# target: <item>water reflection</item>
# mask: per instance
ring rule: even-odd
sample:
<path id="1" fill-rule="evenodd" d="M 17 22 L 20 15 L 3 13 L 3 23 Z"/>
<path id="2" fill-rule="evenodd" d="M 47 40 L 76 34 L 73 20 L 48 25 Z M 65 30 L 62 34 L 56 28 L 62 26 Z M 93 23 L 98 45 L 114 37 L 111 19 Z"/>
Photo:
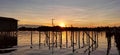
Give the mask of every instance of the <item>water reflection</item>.
<path id="1" fill-rule="evenodd" d="M 120 29 L 116 30 L 116 32 L 114 34 L 115 37 L 114 37 L 116 44 L 117 50 L 118 48 L 119 55 L 120 55 Z"/>
<path id="2" fill-rule="evenodd" d="M 95 55 L 91 53 L 93 52 L 92 51 L 96 50 L 94 51 L 96 51 L 100 50 L 106 53 L 106 55 L 111 55 L 109 54 L 111 50 L 114 50 L 110 48 L 113 46 L 110 46 L 114 43 L 112 43 L 113 41 L 113 37 L 116 43 L 116 48 L 117 46 L 118 50 L 120 50 L 119 46 L 120 42 L 119 44 L 120 37 L 118 36 L 120 36 L 120 32 L 118 31 L 112 32 L 114 31 L 99 32 L 92 31 L 91 33 L 91 31 L 87 32 L 79 31 L 81 32 L 77 31 L 79 32 L 74 32 L 74 34 L 75 35 L 71 34 L 72 33 L 68 31 L 66 35 L 66 32 L 61 32 L 63 33 L 58 32 L 54 32 L 54 39 L 53 37 L 52 35 L 49 35 L 53 33 L 52 32 L 41 32 L 41 41 L 40 45 L 41 44 L 49 43 L 50 41 L 50 44 L 46 44 L 50 47 L 52 46 L 51 43 L 54 42 L 53 47 L 57 48 L 58 47 L 65 48 L 67 49 L 68 47 L 72 49 L 73 45 L 71 44 L 74 44 L 74 49 L 76 54 L 76 51 L 78 52 L 77 53 L 81 52 L 79 51 L 76 50 L 80 49 L 84 49 L 85 50 L 80 50 L 87 53 L 90 55 Z M 26 30 L 25 35 L 23 32 L 19 33 L 18 43 L 21 47 L 21 45 L 25 45 L 26 43 L 26 45 L 30 45 L 30 34 L 29 30 L 28 33 Z M 34 33 L 33 31 L 33 45 L 38 44 L 39 44 L 39 34 L 38 36 L 39 32 L 35 31 Z M 62 34 L 62 43 L 61 41 L 60 34 Z M 74 37 L 74 41 L 73 43 L 73 39 L 71 39 L 71 37 L 73 38 L 72 36 L 75 36 Z M 53 42 L 52 39 L 53 39 L 55 40 Z M 46 37 L 51 36 L 48 38 Z M 27 32 L 28 34 L 28 35 L 26 34 Z M 62 45 L 59 44 L 63 43 L 62 44 Z M 105 50 L 106 48 L 107 50 L 107 51 Z M 46 33 L 50 33 L 48 34 Z M 80 34 L 80 38 L 79 36 Z M 106 36 L 106 40 L 105 38 Z M 48 40 L 49 38 L 50 40 Z M 24 39 L 24 43 L 23 41 Z M 99 47 L 98 45 L 99 43 Z M 97 53 L 99 53 L 98 51 Z M 112 53 L 114 53 L 113 51 Z M 117 54 L 116 52 L 115 54 Z M 76 36 L 78 37 L 75 37 Z M 67 38 L 69 39 L 66 39 Z M 105 47 L 106 46 L 108 47 Z M 120 51 L 119 52 L 120 54 Z"/>
<path id="3" fill-rule="evenodd" d="M 113 35 L 110 31 L 106 31 L 107 44 L 107 54 L 105 55 L 109 55 L 109 53 L 111 49 L 111 39 Z"/>
<path id="4" fill-rule="evenodd" d="M 120 29 L 113 29 L 115 30 L 110 30 L 106 31 L 107 44 L 107 51 L 106 55 L 109 55 L 111 48 L 111 40 L 113 36 L 116 44 L 116 46 L 118 50 L 119 55 L 120 55 Z"/>

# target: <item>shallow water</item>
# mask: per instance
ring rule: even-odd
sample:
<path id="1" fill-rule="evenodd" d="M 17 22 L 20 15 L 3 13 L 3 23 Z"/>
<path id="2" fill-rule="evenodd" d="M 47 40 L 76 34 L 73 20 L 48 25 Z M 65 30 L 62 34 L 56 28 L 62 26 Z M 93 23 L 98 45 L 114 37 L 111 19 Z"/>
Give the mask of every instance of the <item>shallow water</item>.
<path id="1" fill-rule="evenodd" d="M 102 54 L 106 55 L 107 51 L 107 40 L 105 32 L 102 32 L 98 34 L 98 48 L 90 54 L 92 55 L 96 55 L 101 53 Z M 31 40 L 30 42 L 31 35 L 30 37 L 31 33 L 32 32 L 26 31 L 19 31 L 18 34 L 18 46 L 30 46 Z M 113 55 L 118 55 L 118 51 L 116 47 L 116 44 L 113 36 L 111 40 L 112 42 L 111 43 L 111 47 L 110 54 Z M 33 45 L 37 45 L 38 47 L 39 40 L 39 32 L 35 31 L 33 33 L 33 42 L 32 40 L 33 44 Z M 66 38 L 66 32 L 62 32 L 63 36 L 62 34 L 63 44 L 63 48 L 65 48 Z M 80 32 L 80 41 L 81 45 L 80 43 L 81 47 L 83 45 L 82 42 L 82 32 Z M 45 36 L 43 32 L 42 35 L 42 42 L 40 43 L 44 43 L 45 41 Z M 75 49 L 77 49 L 80 51 L 84 51 L 87 47 L 82 49 L 78 49 L 78 47 L 79 46 L 75 46 Z M 68 31 L 68 42 L 69 44 L 68 45 L 70 46 L 70 34 Z M 85 36 L 86 36 L 86 35 L 85 34 Z M 86 39 L 86 38 L 85 37 L 85 39 Z M 86 43 L 86 40 L 85 41 Z M 59 42 L 59 41 L 58 40 L 58 42 Z M 34 48 L 34 47 L 33 46 L 33 48 Z M 46 46 L 46 48 L 47 48 L 47 47 Z M 38 48 L 38 49 L 39 49 L 40 48 Z"/>
<path id="2" fill-rule="evenodd" d="M 85 48 L 81 48 L 79 49 L 78 45 L 79 44 L 75 45 L 75 51 L 73 54 L 72 50 L 73 50 L 71 46 L 71 41 L 69 40 L 71 40 L 70 36 L 71 38 L 71 33 L 69 32 L 67 33 L 68 37 L 68 47 L 70 48 L 66 48 L 66 32 L 62 32 L 62 49 L 59 48 L 59 44 L 57 48 L 56 47 L 52 49 L 54 50 L 48 50 L 50 49 L 46 46 L 42 45 L 40 49 L 38 44 L 39 42 L 39 32 L 35 31 L 34 30 L 32 37 L 33 35 L 33 42 L 32 40 L 33 44 L 33 48 L 31 49 L 30 50 L 31 40 L 31 32 L 29 31 L 19 31 L 18 34 L 18 46 L 16 50 L 9 53 L 0 54 L 1 55 L 88 55 L 88 52 L 90 51 L 84 52 L 84 51 L 89 48 L 89 46 L 83 47 Z M 106 36 L 106 33 L 105 32 L 102 32 L 98 33 L 98 48 L 95 49 L 97 50 L 91 51 L 90 55 L 106 55 L 107 53 L 107 49 L 108 45 L 106 44 L 108 44 Z M 119 55 L 118 52 L 117 47 L 116 49 L 116 44 L 114 39 L 114 35 L 111 40 L 111 49 L 109 53 L 109 55 Z M 80 32 L 80 46 L 82 47 L 83 45 L 83 38 L 82 40 L 83 36 L 83 32 Z M 45 34 L 43 31 L 41 34 L 42 40 L 41 38 L 41 43 L 44 44 L 45 42 Z M 88 35 L 84 34 L 85 42 L 86 45 L 88 41 L 89 40 L 85 37 Z M 58 35 L 57 34 L 58 38 L 58 43 L 60 42 L 59 39 L 60 36 Z M 77 39 L 74 39 L 74 43 L 77 43 L 76 40 Z M 92 42 L 92 40 L 90 40 L 90 45 Z M 90 36 L 92 36 L 91 32 L 90 31 Z M 52 42 L 52 38 L 51 38 L 51 42 Z M 49 33 L 52 34 L 52 33 L 53 32 Z M 76 34 L 73 35 L 76 36 Z M 50 35 L 51 37 L 52 37 L 52 35 Z"/>

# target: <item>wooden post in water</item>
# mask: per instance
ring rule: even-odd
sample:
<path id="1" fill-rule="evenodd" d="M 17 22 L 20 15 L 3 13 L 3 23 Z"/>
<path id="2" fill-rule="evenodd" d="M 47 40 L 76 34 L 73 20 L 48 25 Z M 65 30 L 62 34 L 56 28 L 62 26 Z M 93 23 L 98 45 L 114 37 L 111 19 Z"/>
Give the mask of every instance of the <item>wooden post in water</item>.
<path id="1" fill-rule="evenodd" d="M 90 50 L 91 46 L 90 48 L 90 36 L 87 35 L 88 39 L 89 49 L 88 55 L 90 55 L 91 51 Z M 87 33 L 90 35 L 90 33 L 88 31 Z"/>
<path id="2" fill-rule="evenodd" d="M 78 46 L 80 50 L 80 31 L 78 31 Z"/>
<path id="3" fill-rule="evenodd" d="M 72 38 L 72 48 L 73 54 L 75 50 L 74 47 L 74 31 L 71 32 Z"/>
<path id="4" fill-rule="evenodd" d="M 62 48 L 62 30 L 60 33 L 60 48 Z"/>
<path id="5" fill-rule="evenodd" d="M 49 31 L 47 31 L 47 46 L 49 46 Z"/>
<path id="6" fill-rule="evenodd" d="M 54 49 L 54 31 L 52 31 L 52 54 L 54 53 L 53 50 L 54 51 L 53 47 Z"/>
<path id="7" fill-rule="evenodd" d="M 32 42 L 32 30 L 31 33 L 31 44 L 30 48 L 32 48 L 33 43 Z"/>
<path id="8" fill-rule="evenodd" d="M 86 42 L 89 47 L 89 35 L 88 37 L 89 33 L 87 31 L 86 34 Z M 87 36 L 87 34 L 88 34 L 88 35 Z"/>
<path id="9" fill-rule="evenodd" d="M 92 31 L 92 39 L 94 40 L 94 31 Z M 94 42 L 93 40 L 92 42 L 92 50 L 93 52 Z"/>
<path id="10" fill-rule="evenodd" d="M 46 46 L 47 42 L 47 31 L 44 31 L 45 35 L 44 46 Z"/>
<path id="11" fill-rule="evenodd" d="M 49 40 L 49 51 L 50 49 L 50 31 L 48 32 Z"/>
<path id="12" fill-rule="evenodd" d="M 66 48 L 68 48 L 68 39 L 67 30 L 66 33 Z"/>
<path id="13" fill-rule="evenodd" d="M 97 49 L 98 47 L 98 31 L 97 33 Z"/>
<path id="14" fill-rule="evenodd" d="M 52 45 L 54 48 L 54 30 L 52 33 Z"/>
<path id="15" fill-rule="evenodd" d="M 39 30 L 39 49 L 41 46 L 41 32 Z"/>
<path id="16" fill-rule="evenodd" d="M 95 50 L 97 47 L 97 38 L 96 37 L 97 35 L 95 31 L 95 44 L 96 42 L 95 46 Z"/>
<path id="17" fill-rule="evenodd" d="M 83 44 L 83 48 L 85 46 L 84 37 L 84 32 L 82 32 L 83 34 L 83 39 L 82 37 Z"/>
<path id="18" fill-rule="evenodd" d="M 57 30 L 56 32 L 56 48 L 57 46 Z"/>
<path id="19" fill-rule="evenodd" d="M 71 46 L 73 46 L 72 41 L 73 43 L 72 34 L 72 30 L 71 33 L 70 39 L 71 43 Z"/>
<path id="20" fill-rule="evenodd" d="M 78 41 L 77 36 L 77 30 L 75 33 L 75 42 L 76 40 L 75 44 L 77 45 L 77 39 Z"/>
<path id="21" fill-rule="evenodd" d="M 96 50 L 95 49 L 96 42 L 95 39 L 95 31 L 93 31 L 93 41 L 94 39 L 93 43 L 93 47 L 92 51 Z"/>
<path id="22" fill-rule="evenodd" d="M 59 46 L 61 49 L 61 33 L 59 31 Z"/>
<path id="23" fill-rule="evenodd" d="M 96 49 L 95 45 L 96 47 L 96 42 L 95 31 L 93 33 L 93 39 L 94 41 L 93 44 L 94 42 L 93 51 Z"/>

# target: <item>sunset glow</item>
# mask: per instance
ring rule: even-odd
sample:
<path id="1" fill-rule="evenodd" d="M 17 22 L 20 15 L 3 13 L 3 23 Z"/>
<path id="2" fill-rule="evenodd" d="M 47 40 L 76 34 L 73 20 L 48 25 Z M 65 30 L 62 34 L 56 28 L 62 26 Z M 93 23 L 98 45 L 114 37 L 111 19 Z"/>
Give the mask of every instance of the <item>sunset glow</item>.
<path id="1" fill-rule="evenodd" d="M 0 50 L 0 55 L 2 54 L 3 55 L 120 55 L 120 0 L 0 0 Z"/>
<path id="2" fill-rule="evenodd" d="M 65 27 L 65 23 L 60 23 L 59 26 L 64 27 Z"/>
<path id="3" fill-rule="evenodd" d="M 67 24 L 67 26 L 74 25 L 72 26 L 79 27 L 84 27 L 95 26 L 93 27 L 100 26 L 120 26 L 120 17 L 119 13 L 120 9 L 120 0 L 0 0 L 0 16 L 7 17 L 15 18 L 15 19 L 19 20 L 19 24 L 21 25 L 22 24 L 37 25 L 50 26 L 51 24 L 51 18 L 54 17 L 55 19 L 54 23 L 56 24 L 64 27 L 66 25 L 64 24 L 59 24 L 58 22 L 62 20 L 64 20 Z"/>

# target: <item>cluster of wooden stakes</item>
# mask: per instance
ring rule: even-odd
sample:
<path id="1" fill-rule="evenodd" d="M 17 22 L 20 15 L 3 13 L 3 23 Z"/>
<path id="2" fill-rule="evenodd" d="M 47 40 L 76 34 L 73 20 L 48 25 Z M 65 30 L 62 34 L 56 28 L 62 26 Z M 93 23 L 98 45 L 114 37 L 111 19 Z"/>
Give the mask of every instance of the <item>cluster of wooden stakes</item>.
<path id="1" fill-rule="evenodd" d="M 91 52 L 97 49 L 95 48 L 98 48 L 98 33 L 100 32 L 94 31 L 64 31 L 65 32 L 66 34 L 66 39 L 65 43 L 66 41 L 65 46 L 67 48 L 72 48 L 72 52 L 74 53 L 77 52 L 77 49 L 74 48 L 77 46 L 79 50 L 80 49 L 86 47 L 88 48 L 84 50 L 84 53 L 86 53 L 87 51 L 88 55 L 90 55 Z M 63 31 L 44 31 L 39 31 L 39 47 L 40 49 L 42 45 L 41 40 L 43 33 L 45 36 L 45 41 L 44 45 L 48 46 L 49 50 L 52 50 L 52 54 L 55 52 L 53 51 L 54 49 L 55 48 L 59 47 L 61 50 L 63 46 L 63 39 L 62 41 L 63 34 L 62 33 Z M 33 31 L 31 31 L 31 44 L 30 48 L 33 48 Z M 70 40 L 67 39 L 71 38 L 70 39 Z M 71 34 L 68 34 L 69 33 Z"/>

